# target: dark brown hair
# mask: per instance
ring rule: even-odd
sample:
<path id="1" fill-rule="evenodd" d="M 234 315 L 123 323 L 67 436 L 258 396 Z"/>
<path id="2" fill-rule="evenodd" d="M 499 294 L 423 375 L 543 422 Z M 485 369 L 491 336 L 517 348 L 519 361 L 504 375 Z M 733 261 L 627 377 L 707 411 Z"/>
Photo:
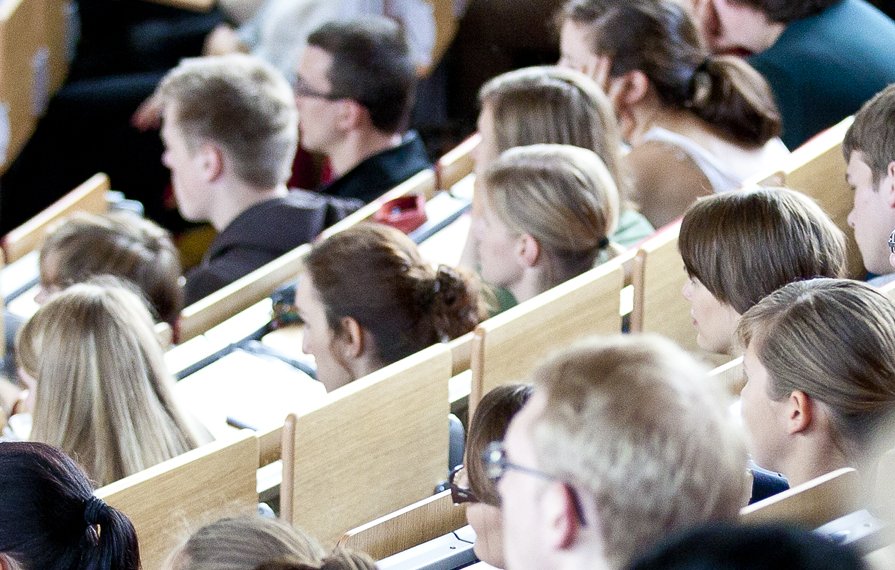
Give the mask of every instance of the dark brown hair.
<path id="1" fill-rule="evenodd" d="M 329 326 L 337 334 L 342 333 L 342 318 L 351 317 L 373 337 L 376 351 L 382 365 L 390 364 L 435 343 L 449 340 L 471 331 L 486 314 L 477 279 L 465 271 L 444 266 L 434 269 L 422 259 L 415 244 L 403 233 L 387 226 L 364 223 L 335 234 L 315 246 L 305 260 L 305 267 L 325 308 Z"/>
<path id="2" fill-rule="evenodd" d="M 818 205 L 805 195 L 783 188 L 762 188 L 714 195 L 697 200 L 685 213 L 679 234 L 678 245 L 688 275 L 698 279 L 714 297 L 742 314 L 764 297 L 787 283 L 818 277 L 842 277 L 845 272 L 846 247 L 844 234 Z"/>
<path id="3" fill-rule="evenodd" d="M 863 156 L 863 161 L 871 168 L 874 187 L 886 176 L 889 164 L 895 160 L 895 85 L 890 85 L 864 104 L 855 117 L 844 138 L 842 147 L 845 160 L 849 162 L 852 152 L 860 152 Z"/>
<path id="4" fill-rule="evenodd" d="M 355 100 L 368 109 L 371 121 L 376 128 L 385 132 L 398 132 L 405 129 L 413 106 L 416 84 L 416 71 L 412 60 L 408 43 L 400 26 L 389 18 L 368 16 L 362 19 L 329 22 L 311 33 L 306 44 L 322 49 L 333 57 L 328 76 L 333 94 Z"/>
<path id="5" fill-rule="evenodd" d="M 528 384 L 508 384 L 499 386 L 486 393 L 477 406 L 469 427 L 467 439 L 465 464 L 469 480 L 470 489 L 480 502 L 494 506 L 500 505 L 499 496 L 493 484 L 486 474 L 482 460 L 482 454 L 490 442 L 503 440 L 510 422 L 528 401 L 532 393 L 532 386 Z"/>
<path id="6" fill-rule="evenodd" d="M 764 14 L 770 22 L 786 23 L 818 14 L 833 5 L 843 0 L 731 0 L 736 4 L 750 7 Z"/>
<path id="7" fill-rule="evenodd" d="M 560 17 L 585 27 L 589 33 L 594 53 L 610 57 L 612 61 L 610 73 L 613 78 L 637 69 L 646 75 L 662 103 L 671 108 L 688 109 L 730 140 L 746 146 L 760 146 L 780 133 L 781 119 L 769 86 L 758 72 L 737 56 L 712 56 L 704 46 L 694 22 L 685 8 L 675 0 L 573 0 L 565 5 Z"/>
<path id="8" fill-rule="evenodd" d="M 179 253 L 168 232 L 153 222 L 125 212 L 99 216 L 85 213 L 74 214 L 48 235 L 39 255 L 43 285 L 55 285 L 61 288 L 101 275 L 112 275 L 132 283 L 149 301 L 157 319 L 174 324 L 178 318 L 183 304 L 183 289 L 180 284 L 181 268 Z M 54 265 L 55 275 L 46 275 L 50 259 Z"/>

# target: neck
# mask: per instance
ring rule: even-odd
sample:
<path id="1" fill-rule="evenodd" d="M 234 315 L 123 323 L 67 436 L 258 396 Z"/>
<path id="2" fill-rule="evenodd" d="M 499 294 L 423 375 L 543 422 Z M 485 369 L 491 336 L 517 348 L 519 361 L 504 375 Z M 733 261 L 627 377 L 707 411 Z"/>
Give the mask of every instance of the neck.
<path id="1" fill-rule="evenodd" d="M 794 442 L 793 450 L 780 467 L 780 471 L 786 476 L 791 487 L 801 484 L 840 468 L 853 466 L 842 451 L 831 441 L 827 437 L 822 441 L 817 441 L 812 435 L 802 436 Z"/>
<path id="2" fill-rule="evenodd" d="M 785 30 L 787 24 L 767 22 L 761 31 L 761 33 L 757 34 L 750 45 L 745 47 L 755 53 L 759 53 L 768 49 L 774 45 Z"/>
<path id="3" fill-rule="evenodd" d="M 639 105 L 632 112 L 633 122 L 628 141 L 633 145 L 640 144 L 645 134 L 654 127 L 660 127 L 670 131 L 691 137 L 705 130 L 700 127 L 700 119 L 687 110 L 679 109 L 671 109 L 656 102 Z"/>
<path id="4" fill-rule="evenodd" d="M 211 223 L 218 232 L 222 231 L 237 217 L 246 210 L 255 205 L 274 198 L 286 196 L 288 191 L 285 183 L 269 188 L 257 188 L 238 181 L 222 182 L 215 191 L 216 199 L 214 206 L 214 210 L 208 218 Z"/>
<path id="5" fill-rule="evenodd" d="M 393 148 L 401 143 L 402 137 L 399 133 L 386 133 L 373 129 L 368 130 L 356 130 L 351 132 L 338 146 L 327 153 L 334 175 L 340 177 L 368 158 L 385 150 Z"/>
<path id="6" fill-rule="evenodd" d="M 551 287 L 545 272 L 540 267 L 533 267 L 524 270 L 523 274 L 520 280 L 508 287 L 509 290 L 513 295 L 517 302 L 521 303 L 537 295 Z"/>

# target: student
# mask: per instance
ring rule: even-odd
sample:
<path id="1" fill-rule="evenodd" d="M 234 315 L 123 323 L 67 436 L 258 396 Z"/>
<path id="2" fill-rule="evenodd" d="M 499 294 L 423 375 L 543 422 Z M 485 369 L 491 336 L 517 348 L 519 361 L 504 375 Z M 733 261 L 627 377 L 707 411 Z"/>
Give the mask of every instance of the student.
<path id="1" fill-rule="evenodd" d="M 673 0 L 636 0 L 629 2 L 612 2 L 608 0 L 570 0 L 561 13 L 561 65 L 581 71 L 595 79 L 610 98 L 621 127 L 622 137 L 633 146 L 626 158 L 634 178 L 634 199 L 654 227 L 661 227 L 681 215 L 698 196 L 738 189 L 745 178 L 776 165 L 788 153 L 778 138 L 780 120 L 771 92 L 761 75 L 738 58 L 710 56 L 703 48 L 695 25 L 684 6 Z"/>
<path id="2" fill-rule="evenodd" d="M 700 347 L 710 352 L 732 354 L 735 344 L 734 333 L 741 315 L 764 297 L 787 283 L 817 277 L 844 277 L 846 268 L 846 248 L 844 235 L 816 203 L 806 196 L 784 188 L 760 188 L 701 198 L 687 210 L 681 226 L 678 245 L 688 277 L 681 292 L 691 305 L 690 313 Z"/>
<path id="3" fill-rule="evenodd" d="M 751 433 L 754 458 L 760 466 L 782 472 L 794 486 L 842 467 L 854 467 L 866 473 L 872 472 L 880 450 L 875 447 L 895 417 L 895 365 L 891 357 L 895 348 L 895 306 L 882 294 L 870 286 L 856 281 L 828 279 L 815 279 L 786 285 L 761 301 L 744 314 L 737 330 L 738 337 L 745 349 L 743 368 L 746 384 L 742 391 L 742 413 L 745 424 Z"/>
<path id="4" fill-rule="evenodd" d="M 42 306 L 20 331 L 17 341 L 17 352 L 23 378 L 33 394 L 33 424 L 28 439 L 55 445 L 78 460 L 98 485 L 105 485 L 197 447 L 200 436 L 193 430 L 174 400 L 171 390 L 173 383 L 165 368 L 162 350 L 154 333 L 153 322 L 144 304 L 136 294 L 110 280 L 72 285 Z"/>
<path id="5" fill-rule="evenodd" d="M 325 552 L 315 539 L 303 532 L 277 520 L 253 516 L 225 518 L 204 526 L 192 534 L 184 545 L 172 552 L 166 566 L 166 570 L 255 570 L 266 561 L 282 557 L 291 557 L 304 563 L 318 563 L 325 557 Z"/>
<path id="6" fill-rule="evenodd" d="M 162 160 L 171 171 L 172 184 L 180 214 L 189 221 L 209 221 L 218 233 L 199 265 L 186 273 L 185 302 L 191 304 L 297 247 L 316 238 L 321 231 L 357 208 L 361 202 L 326 198 L 314 193 L 288 190 L 286 185 L 296 147 L 298 119 L 292 93 L 287 82 L 273 69 L 259 60 L 242 55 L 186 60 L 168 74 L 159 87 L 158 95 L 164 109 L 161 135 L 166 149 Z"/>
<path id="7" fill-rule="evenodd" d="M 0 442 L 0 487 L 2 494 L 0 505 L 0 568 L 7 570 L 70 570 L 74 569 L 109 570 L 137 570 L 141 567 L 136 531 L 126 516 L 94 496 L 90 480 L 74 461 L 56 448 L 42 443 L 22 442 Z"/>
<path id="8" fill-rule="evenodd" d="M 621 139 L 610 103 L 595 83 L 576 71 L 552 66 L 544 66 L 521 69 L 502 74 L 486 83 L 481 89 L 479 95 L 481 110 L 478 121 L 478 131 L 482 138 L 475 154 L 475 170 L 480 175 L 503 152 L 513 147 L 537 144 L 567 144 L 592 150 L 603 160 L 618 188 L 623 207 L 620 213 L 618 226 L 610 238 L 623 247 L 635 245 L 653 232 L 653 227 L 627 200 L 630 194 L 630 176 L 621 158 Z"/>
<path id="9" fill-rule="evenodd" d="M 895 61 L 888 55 L 895 38 L 895 22 L 863 0 L 691 0 L 705 41 L 714 51 L 745 50 L 753 54 L 748 60 L 768 81 L 779 106 L 783 121 L 783 141 L 791 148 L 795 148 L 817 133 L 856 112 L 862 104 L 887 85 L 895 81 Z"/>
<path id="10" fill-rule="evenodd" d="M 405 132 L 413 106 L 416 84 L 416 73 L 405 37 L 399 25 L 385 18 L 369 17 L 325 24 L 311 34 L 297 66 L 294 89 L 298 108 L 302 148 L 323 154 L 329 159 L 334 179 L 318 189 L 325 194 L 369 202 L 431 165 L 423 143 L 415 131 Z"/>
<path id="11" fill-rule="evenodd" d="M 856 115 L 844 138 L 842 148 L 847 165 L 847 181 L 854 191 L 853 208 L 848 216 L 848 223 L 852 227 L 866 270 L 877 277 L 870 278 L 870 283 L 878 286 L 895 279 L 895 272 L 886 261 L 891 252 L 886 244 L 886 237 L 895 225 L 895 121 L 895 84 L 884 89 L 864 105 Z"/>
<path id="12" fill-rule="evenodd" d="M 466 517 L 476 536 L 474 551 L 477 558 L 495 568 L 505 568 L 504 562 L 500 502 L 496 489 L 488 478 L 482 460 L 482 454 L 492 441 L 502 441 L 510 421 L 529 399 L 532 389 L 528 384 L 509 384 L 497 387 L 485 394 L 477 406 L 469 427 L 467 439 L 465 464 L 457 467 L 451 475 L 450 485 L 455 506 L 466 502 Z"/>
<path id="13" fill-rule="evenodd" d="M 453 339 L 472 330 L 484 316 L 485 310 L 476 279 L 461 271 L 444 266 L 434 269 L 421 258 L 415 244 L 404 234 L 390 227 L 372 224 L 361 224 L 337 233 L 315 245 L 305 261 L 296 292 L 296 306 L 304 324 L 302 351 L 315 357 L 317 368 L 317 377 L 330 391 L 436 343 Z"/>
<path id="14" fill-rule="evenodd" d="M 482 212 L 474 227 L 482 278 L 491 285 L 507 289 L 519 303 L 592 268 L 601 253 L 608 260 L 622 249 L 608 239 L 617 225 L 619 205 L 618 190 L 606 166 L 593 151 L 568 145 L 533 145 L 513 148 L 505 152 L 485 170 L 479 187 L 483 194 Z"/>
<path id="15" fill-rule="evenodd" d="M 365 553 L 353 552 L 343 548 L 337 547 L 335 551 L 318 563 L 302 562 L 296 558 L 280 559 L 262 564 L 255 570 L 376 570 L 377 566 L 374 560 Z"/>
<path id="16" fill-rule="evenodd" d="M 673 343 L 654 335 L 591 338 L 550 358 L 531 374 L 535 385 L 532 398 L 512 420 L 503 443 L 490 445 L 483 458 L 490 478 L 496 482 L 502 509 L 506 565 L 515 570 L 533 569 L 622 568 L 668 534 L 707 522 L 735 520 L 747 494 L 746 453 L 742 435 L 722 396 L 696 361 Z"/>

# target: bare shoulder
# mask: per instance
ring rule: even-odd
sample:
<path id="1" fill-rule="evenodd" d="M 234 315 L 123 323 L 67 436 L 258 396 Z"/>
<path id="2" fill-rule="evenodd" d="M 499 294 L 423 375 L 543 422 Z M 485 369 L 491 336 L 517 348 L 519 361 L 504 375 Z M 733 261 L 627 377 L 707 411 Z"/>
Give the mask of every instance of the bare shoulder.
<path id="1" fill-rule="evenodd" d="M 658 228 L 681 216 L 698 197 L 712 194 L 712 189 L 709 180 L 687 154 L 676 146 L 658 141 L 648 141 L 632 149 L 625 158 L 633 178 L 634 198 L 641 211 L 654 226 Z"/>

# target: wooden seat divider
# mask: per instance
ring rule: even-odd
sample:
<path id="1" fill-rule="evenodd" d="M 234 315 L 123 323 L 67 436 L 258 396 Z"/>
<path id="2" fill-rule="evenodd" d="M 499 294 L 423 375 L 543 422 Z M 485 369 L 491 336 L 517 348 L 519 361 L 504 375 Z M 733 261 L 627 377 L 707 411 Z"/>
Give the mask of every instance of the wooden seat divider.
<path id="1" fill-rule="evenodd" d="M 620 298 L 625 279 L 625 264 L 633 260 L 633 251 L 605 263 L 481 323 L 475 330 L 471 352 L 472 388 L 470 398 L 470 418 L 483 395 L 496 386 L 507 383 L 526 380 L 537 363 L 551 352 L 587 336 L 597 334 L 617 334 L 621 333 Z"/>
<path id="2" fill-rule="evenodd" d="M 125 513 L 134 524 L 140 544 L 142 564 L 145 569 L 160 569 L 168 556 L 198 528 L 226 516 L 248 515 L 257 512 L 256 474 L 258 466 L 258 439 L 249 431 L 237 432 L 232 439 L 214 442 L 98 489 L 95 494 L 109 504 Z"/>
<path id="3" fill-rule="evenodd" d="M 743 508 L 740 514 L 741 521 L 747 523 L 786 523 L 795 524 L 812 530 L 824 524 L 861 508 L 859 501 L 859 492 L 860 482 L 858 472 L 852 468 L 841 468 Z"/>
<path id="4" fill-rule="evenodd" d="M 0 243 L 5 254 L 7 264 L 16 261 L 26 254 L 41 247 L 47 232 L 53 225 L 74 213 L 81 211 L 100 215 L 108 210 L 106 194 L 110 188 L 109 176 L 99 172 L 26 222 L 3 237 Z"/>
<path id="5" fill-rule="evenodd" d="M 453 505 L 450 489 L 422 500 L 351 530 L 339 539 L 338 545 L 352 550 L 364 552 L 378 560 L 388 557 L 461 528 L 467 524 L 465 505 Z"/>
<path id="6" fill-rule="evenodd" d="M 738 397 L 744 385 L 743 360 L 741 356 L 733 359 L 728 362 L 713 369 L 710 373 L 710 377 L 723 385 L 729 394 Z"/>
<path id="7" fill-rule="evenodd" d="M 317 409 L 298 416 L 290 415 L 283 430 L 283 481 L 281 487 L 281 515 L 283 519 L 311 533 L 328 546 L 332 546 L 348 530 L 431 495 L 436 483 L 446 478 L 448 451 L 448 381 L 451 375 L 451 353 L 445 345 L 436 345 L 368 375 L 330 393 Z"/>

